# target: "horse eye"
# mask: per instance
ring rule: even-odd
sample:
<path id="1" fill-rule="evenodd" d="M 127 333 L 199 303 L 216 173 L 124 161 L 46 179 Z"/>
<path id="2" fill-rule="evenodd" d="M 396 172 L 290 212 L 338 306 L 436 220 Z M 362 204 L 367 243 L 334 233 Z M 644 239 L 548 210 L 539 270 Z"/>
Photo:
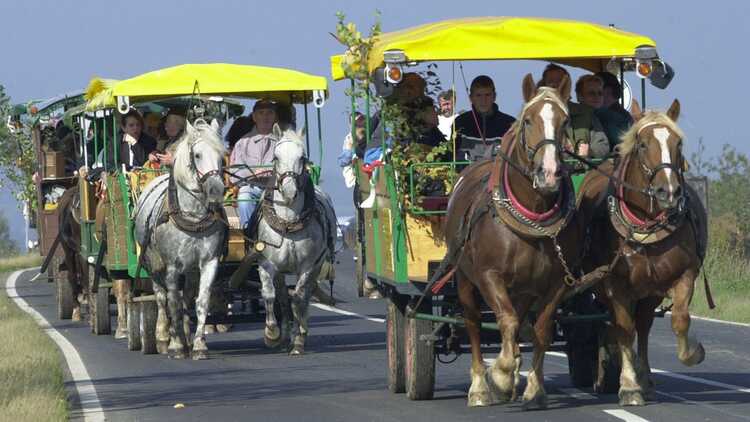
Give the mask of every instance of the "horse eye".
<path id="1" fill-rule="evenodd" d="M 529 125 L 531 125 L 531 119 L 527 118 L 524 118 L 524 124 Z"/>
<path id="2" fill-rule="evenodd" d="M 200 159 L 201 158 L 201 154 L 200 153 L 196 153 L 195 156 L 196 159 Z"/>

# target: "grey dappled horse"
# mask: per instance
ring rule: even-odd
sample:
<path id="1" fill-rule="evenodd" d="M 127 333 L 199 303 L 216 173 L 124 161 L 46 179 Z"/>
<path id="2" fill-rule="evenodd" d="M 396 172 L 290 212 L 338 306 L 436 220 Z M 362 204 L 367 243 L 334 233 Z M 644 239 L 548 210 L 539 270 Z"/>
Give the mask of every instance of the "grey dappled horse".
<path id="1" fill-rule="evenodd" d="M 299 134 L 289 130 L 282 133 L 276 124 L 274 133 L 279 140 L 274 147 L 274 186 L 266 190 L 258 208 L 260 215 L 257 225 L 253 230 L 256 244 L 265 246 L 258 253 L 259 274 L 262 284 L 262 294 L 266 307 L 266 326 L 264 332 L 265 344 L 270 347 L 285 346 L 291 338 L 292 324 L 290 313 L 295 324 L 293 344 L 290 355 L 299 355 L 303 353 L 308 329 L 308 310 L 311 296 L 318 287 L 317 280 L 325 263 L 332 261 L 334 252 L 331 242 L 336 233 L 336 216 L 330 199 L 325 193 L 313 186 L 305 167 L 306 161 L 304 148 Z M 290 299 L 284 278 L 284 274 L 297 275 L 297 282 Z M 279 299 L 281 325 L 273 311 L 275 299 Z"/>
<path id="2" fill-rule="evenodd" d="M 189 343 L 186 332 L 183 297 L 179 289 L 179 276 L 195 270 L 201 271 L 196 303 L 197 323 L 192 351 L 194 359 L 203 359 L 207 357 L 204 329 L 212 285 L 216 276 L 221 255 L 225 244 L 227 227 L 221 212 L 224 190 L 222 174 L 225 149 L 218 132 L 219 128 L 216 120 L 209 125 L 204 120 L 196 120 L 195 125 L 188 124 L 175 154 L 174 169 L 170 174 L 161 176 L 149 183 L 139 199 L 135 210 L 135 229 L 136 239 L 142 249 L 144 267 L 149 271 L 153 280 L 159 311 L 157 326 L 157 341 L 161 352 L 167 343 L 170 356 L 177 358 L 186 358 Z M 170 324 L 166 317 L 167 305 L 169 310 Z"/>

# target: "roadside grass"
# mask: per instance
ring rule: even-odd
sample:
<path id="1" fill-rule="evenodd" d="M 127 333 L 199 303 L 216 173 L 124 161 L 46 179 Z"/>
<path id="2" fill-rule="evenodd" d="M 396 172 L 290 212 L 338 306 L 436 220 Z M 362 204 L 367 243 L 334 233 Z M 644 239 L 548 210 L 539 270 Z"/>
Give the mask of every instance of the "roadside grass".
<path id="1" fill-rule="evenodd" d="M 67 395 L 65 390 L 59 349 L 30 316 L 21 310 L 11 301 L 5 288 L 5 283 L 12 270 L 40 265 L 39 255 L 12 257 L 0 260 L 0 279 L 3 283 L 0 295 L 0 343 L 0 421 L 66 421 L 68 417 Z"/>
<path id="2" fill-rule="evenodd" d="M 735 322 L 750 323 L 750 260 L 744 255 L 744 251 L 732 240 L 731 233 L 720 221 L 710 225 L 709 247 L 704 265 L 704 271 L 708 277 L 711 292 L 717 308 L 710 310 L 707 303 L 702 273 L 696 281 L 695 290 L 690 309 L 692 314 L 700 316 Z"/>

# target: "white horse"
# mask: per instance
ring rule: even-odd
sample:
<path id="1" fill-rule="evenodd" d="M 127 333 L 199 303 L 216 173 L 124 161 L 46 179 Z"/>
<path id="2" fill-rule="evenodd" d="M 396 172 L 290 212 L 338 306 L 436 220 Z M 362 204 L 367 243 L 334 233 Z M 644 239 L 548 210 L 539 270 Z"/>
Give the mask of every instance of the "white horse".
<path id="1" fill-rule="evenodd" d="M 197 120 L 194 125 L 188 124 L 175 154 L 174 169 L 170 174 L 158 177 L 148 185 L 138 200 L 135 213 L 135 234 L 142 251 L 144 267 L 149 271 L 153 280 L 159 311 L 156 336 L 159 350 L 163 352 L 167 345 L 170 356 L 176 358 L 187 358 L 189 341 L 186 334 L 183 296 L 179 289 L 179 276 L 195 270 L 200 270 L 200 279 L 196 301 L 197 324 L 193 343 L 192 354 L 193 359 L 207 359 L 207 347 L 205 342 L 204 329 L 211 291 L 226 240 L 227 227 L 222 208 L 223 195 L 225 189 L 222 176 L 225 150 L 219 134 L 219 126 L 215 120 L 210 125 L 202 120 Z M 166 318 L 167 306 L 170 318 Z"/>
<path id="2" fill-rule="evenodd" d="M 332 263 L 334 252 L 333 242 L 336 234 L 336 219 L 331 200 L 325 193 L 314 187 L 305 166 L 306 162 L 304 147 L 299 134 L 289 130 L 282 132 L 276 124 L 273 132 L 279 140 L 274 147 L 274 186 L 266 190 L 258 206 L 256 224 L 249 236 L 254 241 L 262 287 L 262 295 L 267 310 L 264 337 L 267 347 L 286 346 L 294 335 L 290 355 L 303 355 L 308 328 L 308 309 L 311 296 L 318 288 L 317 282 L 323 266 L 329 271 Z M 284 274 L 297 275 L 297 282 L 290 299 L 284 278 Z M 280 325 L 273 310 L 277 299 L 281 310 Z M 292 328 L 291 314 L 295 324 Z M 325 274 L 322 278 L 332 279 Z"/>

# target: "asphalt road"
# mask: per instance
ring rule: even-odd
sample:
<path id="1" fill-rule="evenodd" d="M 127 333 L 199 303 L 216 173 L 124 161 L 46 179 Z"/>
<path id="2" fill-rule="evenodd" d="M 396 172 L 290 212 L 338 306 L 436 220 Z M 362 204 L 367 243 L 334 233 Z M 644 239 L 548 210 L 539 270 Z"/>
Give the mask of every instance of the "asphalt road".
<path id="1" fill-rule="evenodd" d="M 257 323 L 236 325 L 232 332 L 207 336 L 211 359 L 205 361 L 171 360 L 161 355 L 147 355 L 127 351 L 125 340 L 115 340 L 110 336 L 93 336 L 86 324 L 55 320 L 54 286 L 45 282 L 29 283 L 36 271 L 26 271 L 17 281 L 17 293 L 47 319 L 78 350 L 96 390 L 107 421 L 142 421 L 189 420 L 203 421 L 414 421 L 506 420 L 605 421 L 721 421 L 750 420 L 750 328 L 697 320 L 693 321 L 692 332 L 701 339 L 707 351 L 706 361 L 695 368 L 685 368 L 676 358 L 675 339 L 671 332 L 668 319 L 657 319 L 651 339 L 651 362 L 655 369 L 656 394 L 644 407 L 620 409 L 615 395 L 593 396 L 591 392 L 572 389 L 569 382 L 565 356 L 558 353 L 548 354 L 546 361 L 546 387 L 549 397 L 549 410 L 525 412 L 518 403 L 471 409 L 466 407 L 466 396 L 469 386 L 469 355 L 462 356 L 451 365 L 437 364 L 435 400 L 417 402 L 387 392 L 384 315 L 385 301 L 357 298 L 353 282 L 351 256 L 341 254 L 335 296 L 343 301 L 336 306 L 353 314 L 348 315 L 312 307 L 306 356 L 299 357 L 268 351 L 263 344 L 262 324 Z M 78 402 L 72 382 L 68 382 L 75 417 L 81 417 L 75 410 Z M 527 368 L 530 356 L 523 356 Z"/>

